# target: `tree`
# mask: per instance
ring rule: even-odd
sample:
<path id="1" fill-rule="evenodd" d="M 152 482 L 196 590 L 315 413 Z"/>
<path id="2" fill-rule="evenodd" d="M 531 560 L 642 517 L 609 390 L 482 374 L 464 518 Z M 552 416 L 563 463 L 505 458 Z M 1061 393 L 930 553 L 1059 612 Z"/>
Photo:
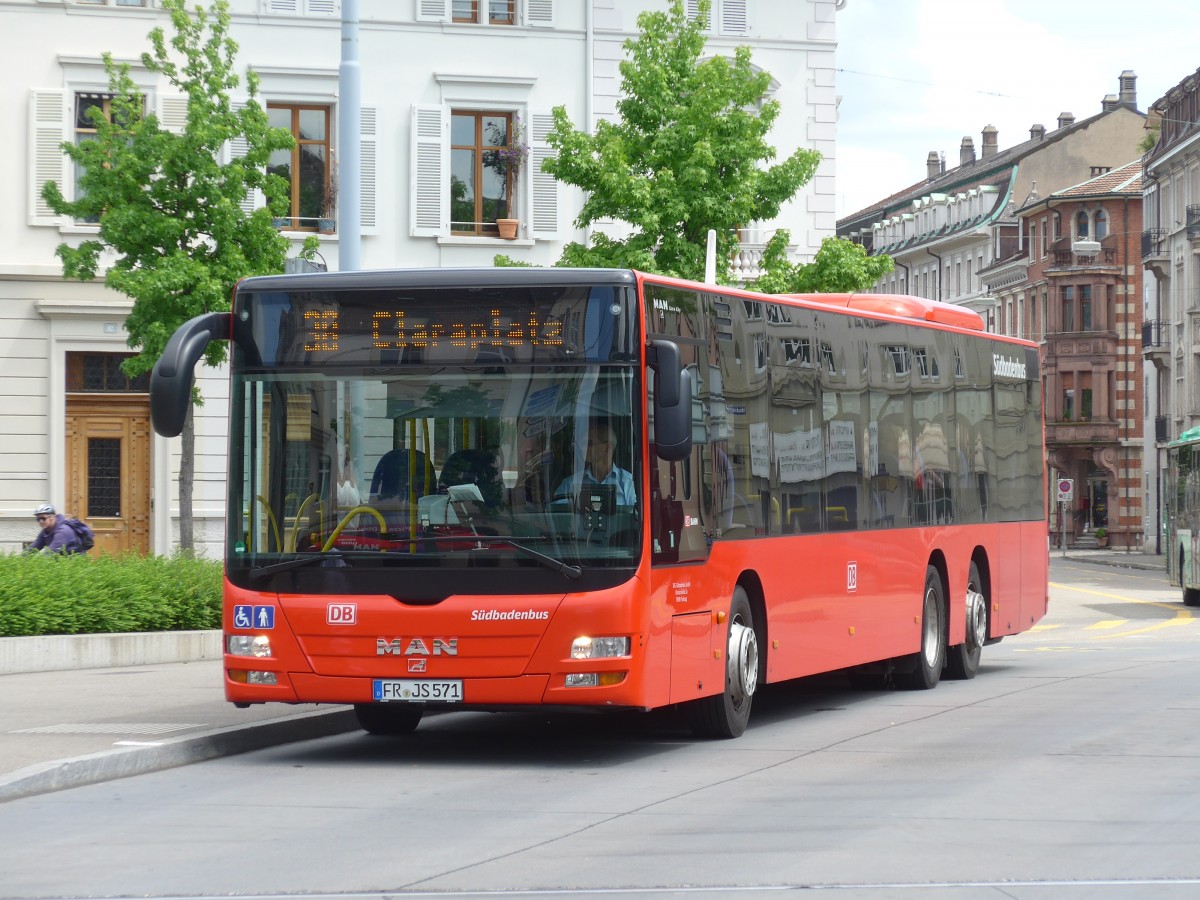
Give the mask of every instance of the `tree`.
<path id="1" fill-rule="evenodd" d="M 880 278 L 894 269 L 893 259 L 885 255 L 869 256 L 861 245 L 835 237 L 825 238 L 812 264 L 793 264 L 788 261 L 786 251 L 789 238 L 786 231 L 778 231 L 769 241 L 764 251 L 763 267 L 766 273 L 748 287 L 766 293 L 810 293 L 825 292 L 846 293 L 866 290 Z"/>
<path id="2" fill-rule="evenodd" d="M 169 44 L 161 27 L 149 32 L 153 53 L 142 53 L 142 66 L 161 77 L 188 102 L 186 125 L 178 131 L 168 130 L 146 106 L 126 64 L 115 64 L 110 53 L 103 54 L 111 97 L 107 111 L 99 104 L 88 110 L 96 139 L 61 147 L 80 172 L 73 201 L 65 198 L 57 184 L 47 183 L 43 195 L 55 213 L 98 224 L 97 238 L 57 247 L 67 278 L 94 280 L 103 250 L 117 255 L 104 274 L 105 284 L 135 301 L 126 322 L 129 346 L 140 351 L 122 366 L 130 377 L 150 371 L 176 327 L 200 313 L 229 310 L 233 287 L 243 276 L 282 272 L 289 243 L 275 228 L 271 219 L 284 211 L 288 182 L 265 171 L 272 152 L 293 147 L 290 131 L 270 127 L 265 110 L 257 101 L 258 79 L 248 70 L 246 77 L 248 103 L 236 108 L 228 95 L 241 81 L 233 66 L 238 46 L 229 36 L 230 18 L 227 0 L 214 0 L 210 13 L 200 6 L 189 15 L 184 0 L 161 0 L 175 32 Z M 193 549 L 192 490 L 194 471 L 194 425 L 190 414 L 184 425 L 180 471 L 180 548 Z M 248 214 L 239 205 L 253 188 L 263 192 L 269 204 Z M 224 362 L 226 346 L 212 342 L 203 359 L 213 367 Z M 221 163 L 223 148 L 237 139 L 245 153 Z M 315 236 L 305 250 L 315 250 Z"/>
<path id="3" fill-rule="evenodd" d="M 572 126 L 563 106 L 554 109 L 554 126 L 547 138 L 556 155 L 543 163 L 543 169 L 561 181 L 583 188 L 588 194 L 575 225 L 584 228 L 609 217 L 632 226 L 632 235 L 619 239 L 596 233 L 590 247 L 574 242 L 565 248 L 559 265 L 625 267 L 696 279 L 703 277 L 708 230 L 717 233 L 718 280 L 727 280 L 738 227 L 775 218 L 782 206 L 812 177 L 821 158 L 816 151 L 799 149 L 780 164 L 767 165 L 777 155 L 765 139 L 780 110 L 777 100 L 763 100 L 770 83 L 770 74 L 753 68 L 749 47 L 737 47 L 731 60 L 720 55 L 701 60 L 706 45 L 702 27 L 710 12 L 710 0 L 700 0 L 696 17 L 690 21 L 681 0 L 671 0 L 668 12 L 643 12 L 638 18 L 639 36 L 626 42 L 628 57 L 620 65 L 622 84 L 618 123 L 600 121 L 593 136 Z"/>

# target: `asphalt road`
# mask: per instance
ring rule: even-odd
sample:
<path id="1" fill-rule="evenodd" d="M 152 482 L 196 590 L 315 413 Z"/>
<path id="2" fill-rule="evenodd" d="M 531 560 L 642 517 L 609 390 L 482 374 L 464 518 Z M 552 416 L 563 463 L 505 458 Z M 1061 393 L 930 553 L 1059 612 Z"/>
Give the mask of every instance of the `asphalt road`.
<path id="1" fill-rule="evenodd" d="M 842 676 L 827 676 L 763 690 L 748 733 L 734 741 L 696 742 L 673 714 L 565 715 L 460 713 L 430 717 L 412 737 L 391 740 L 344 734 L 0 804 L 0 897 L 218 896 L 474 896 L 503 890 L 507 896 L 702 896 L 825 891 L 840 897 L 1059 900 L 1200 897 L 1200 753 L 1195 738 L 1200 720 L 1200 625 L 1160 574 L 1052 559 L 1051 613 L 1034 631 L 986 648 L 980 677 L 924 692 L 854 690 Z"/>

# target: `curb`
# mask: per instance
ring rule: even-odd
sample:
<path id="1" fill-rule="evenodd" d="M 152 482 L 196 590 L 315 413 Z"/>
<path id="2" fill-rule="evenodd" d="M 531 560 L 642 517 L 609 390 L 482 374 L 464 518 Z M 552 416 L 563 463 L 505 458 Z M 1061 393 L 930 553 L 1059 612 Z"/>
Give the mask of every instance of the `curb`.
<path id="1" fill-rule="evenodd" d="M 116 633 L 14 637 L 0 637 L 0 675 L 52 671 L 145 665 L 216 659 L 222 658 L 221 630 L 197 630 L 191 631 Z"/>
<path id="2" fill-rule="evenodd" d="M 1110 556 L 1092 555 L 1075 555 L 1068 550 L 1065 556 L 1052 552 L 1051 559 L 1064 559 L 1070 561 L 1094 564 L 1104 566 L 1158 572 L 1166 574 L 1165 564 L 1160 557 L 1150 557 L 1157 562 L 1145 562 L 1140 559 L 1141 554 L 1114 554 Z"/>
<path id="3" fill-rule="evenodd" d="M 359 729 L 353 710 L 341 706 L 330 710 L 301 713 L 276 719 L 217 729 L 162 741 L 159 745 L 121 748 L 30 766 L 0 778 L 0 803 L 20 798 L 148 773 L 279 745 L 335 735 Z"/>

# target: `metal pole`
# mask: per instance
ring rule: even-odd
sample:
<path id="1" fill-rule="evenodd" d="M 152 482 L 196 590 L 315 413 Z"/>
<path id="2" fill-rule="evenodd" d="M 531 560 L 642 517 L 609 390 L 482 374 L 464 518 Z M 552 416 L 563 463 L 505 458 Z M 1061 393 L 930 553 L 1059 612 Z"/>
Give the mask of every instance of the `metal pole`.
<path id="1" fill-rule="evenodd" d="M 339 271 L 351 271 L 361 269 L 361 69 L 359 63 L 359 0 L 342 0 L 341 59 L 339 70 L 338 144 L 339 198 L 338 238 L 339 242 Z"/>

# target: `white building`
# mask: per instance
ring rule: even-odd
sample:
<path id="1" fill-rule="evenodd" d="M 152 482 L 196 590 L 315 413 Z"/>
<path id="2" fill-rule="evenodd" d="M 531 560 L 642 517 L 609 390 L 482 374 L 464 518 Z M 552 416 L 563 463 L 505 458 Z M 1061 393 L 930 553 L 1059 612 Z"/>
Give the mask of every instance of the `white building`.
<path id="1" fill-rule="evenodd" d="M 151 432 L 145 392 L 127 384 L 116 367 L 127 350 L 123 321 L 132 303 L 97 283 L 64 282 L 55 247 L 94 235 L 94 227 L 55 216 L 40 198 L 41 185 L 53 179 L 72 197 L 74 174 L 59 149 L 60 142 L 86 139 L 86 106 L 104 102 L 108 83 L 100 58 L 105 51 L 133 66 L 132 75 L 165 123 L 178 120 L 184 101 L 138 62 L 152 27 L 172 28 L 155 0 L 0 0 L 1 34 L 10 86 L 0 97 L 0 118 L 10 135 L 2 194 L 10 200 L 0 228 L 0 549 L 14 550 L 36 533 L 31 510 L 45 500 L 92 523 L 101 549 L 169 553 L 177 533 L 178 441 L 159 438 Z M 537 264 L 552 264 L 567 241 L 587 239 L 572 223 L 582 201 L 577 191 L 527 167 L 515 194 L 520 233 L 508 241 L 471 222 L 451 222 L 452 116 L 455 123 L 521 116 L 534 160 L 544 153 L 551 108 L 562 105 L 580 127 L 615 114 L 623 43 L 635 34 L 639 12 L 666 8 L 666 0 L 359 0 L 362 74 L 362 268 L 487 265 L 498 252 Z M 782 157 L 799 147 L 817 149 L 826 157 L 817 175 L 772 223 L 748 223 L 749 244 L 736 265 L 752 274 L 755 250 L 778 226 L 790 229 L 797 258 L 809 258 L 834 229 L 835 11 L 842 0 L 714 0 L 709 53 L 728 53 L 738 44 L 752 45 L 755 64 L 772 73 L 772 94 L 783 108 L 770 139 Z M 305 153 L 336 161 L 341 39 L 340 0 L 231 0 L 239 68 L 251 67 L 261 76 L 261 102 L 305 140 Z M 224 514 L 226 373 L 207 370 L 198 379 L 207 402 L 196 413 L 195 527 L 197 547 L 219 556 Z M 297 188 L 295 219 L 280 224 L 299 242 L 322 212 L 300 190 L 304 168 L 291 168 Z M 322 235 L 322 254 L 330 269 L 338 269 L 338 236 Z"/>

